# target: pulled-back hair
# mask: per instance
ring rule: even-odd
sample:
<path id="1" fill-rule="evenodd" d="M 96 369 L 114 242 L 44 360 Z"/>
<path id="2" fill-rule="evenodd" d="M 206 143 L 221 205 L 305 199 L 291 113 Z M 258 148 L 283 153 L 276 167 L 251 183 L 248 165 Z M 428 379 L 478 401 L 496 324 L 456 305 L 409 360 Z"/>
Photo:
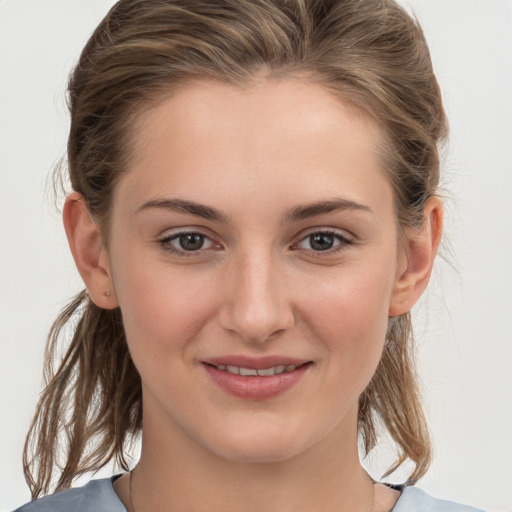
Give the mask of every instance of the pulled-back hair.
<path id="1" fill-rule="evenodd" d="M 82 194 L 108 245 L 112 195 L 136 147 L 131 130 L 136 115 L 169 95 L 172 88 L 195 79 L 209 78 L 244 87 L 250 86 L 256 76 L 297 76 L 318 83 L 374 119 L 384 136 L 383 155 L 385 169 L 394 188 L 395 210 L 400 227 L 421 225 L 424 201 L 435 193 L 439 179 L 438 145 L 446 136 L 446 121 L 426 42 L 418 23 L 392 0 L 122 0 L 113 7 L 89 39 L 72 74 L 68 89 L 71 124 L 68 143 L 68 168 L 72 189 Z M 45 371 L 46 386 L 39 403 L 25 446 L 24 470 L 34 498 L 49 492 L 58 467 L 56 491 L 69 487 L 76 476 L 99 469 L 114 459 L 127 470 L 126 446 L 142 428 L 141 379 L 131 360 L 125 337 L 120 309 L 105 310 L 94 305 L 85 291 L 77 295 L 56 320 L 49 335 Z M 390 319 L 381 362 L 359 402 L 359 428 L 366 454 L 376 445 L 380 423 L 396 443 L 399 457 L 386 474 L 390 474 L 408 458 L 415 464 L 408 481 L 413 483 L 425 473 L 431 459 L 431 447 L 419 395 L 414 363 L 410 313 Z M 59 359 L 59 341 L 71 324 L 73 335 L 63 357 Z"/>

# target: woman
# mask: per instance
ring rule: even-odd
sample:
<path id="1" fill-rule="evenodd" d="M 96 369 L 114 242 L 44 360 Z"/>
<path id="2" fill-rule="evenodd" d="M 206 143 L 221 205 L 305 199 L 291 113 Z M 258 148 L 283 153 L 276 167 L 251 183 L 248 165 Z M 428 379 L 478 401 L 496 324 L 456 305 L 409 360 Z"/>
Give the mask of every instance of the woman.
<path id="1" fill-rule="evenodd" d="M 66 200 L 63 216 L 71 251 L 87 288 L 60 315 L 50 335 L 49 366 L 62 328 L 77 317 L 70 348 L 55 373 L 51 372 L 27 442 L 24 467 L 34 498 L 49 493 L 56 466 L 61 469 L 55 491 L 65 490 L 79 474 L 100 468 L 115 457 L 127 471 L 124 448 L 140 432 L 142 440 L 141 458 L 133 471 L 34 502 L 19 510 L 67 510 L 73 502 L 78 510 L 331 510 L 398 511 L 423 506 L 425 510 L 469 510 L 431 498 L 412 486 L 430 465 L 430 444 L 414 377 L 409 310 L 427 286 L 442 230 L 442 204 L 435 194 L 439 176 L 438 145 L 446 135 L 446 121 L 425 41 L 419 27 L 393 1 L 198 1 L 122 0 L 111 10 L 86 45 L 69 85 L 71 124 L 68 147 L 69 171 L 73 191 Z M 400 455 L 388 474 L 409 458 L 414 467 L 406 486 L 394 488 L 374 482 L 361 467 L 358 451 L 359 434 L 367 454 L 376 444 L 380 421 L 397 444 Z M 59 443 L 66 447 L 60 461 Z"/>

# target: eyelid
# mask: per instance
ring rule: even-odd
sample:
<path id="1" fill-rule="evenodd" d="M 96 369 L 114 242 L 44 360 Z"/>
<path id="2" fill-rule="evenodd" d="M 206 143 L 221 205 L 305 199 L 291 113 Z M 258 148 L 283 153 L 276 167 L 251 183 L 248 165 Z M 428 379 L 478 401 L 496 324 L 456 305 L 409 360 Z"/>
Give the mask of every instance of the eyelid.
<path id="1" fill-rule="evenodd" d="M 177 228 L 173 230 L 166 230 L 156 240 L 163 250 L 170 253 L 180 256 L 196 256 L 213 249 L 218 249 L 222 247 L 221 243 L 216 242 L 214 238 L 205 232 L 206 230 L 192 226 L 189 227 Z M 202 248 L 195 251 L 180 250 L 172 245 L 171 242 L 181 237 L 180 236 L 194 234 L 202 236 L 206 240 L 211 241 L 211 246 L 206 248 Z"/>
<path id="2" fill-rule="evenodd" d="M 181 256 L 196 256 L 211 250 L 218 250 L 223 248 L 223 245 L 215 240 L 216 237 L 209 234 L 207 229 L 201 227 L 187 226 L 163 231 L 156 241 L 160 245 L 164 251 Z M 317 257 L 326 257 L 343 250 L 356 243 L 355 237 L 350 233 L 344 230 L 333 228 L 310 228 L 300 233 L 297 237 L 297 241 L 291 245 L 291 250 L 303 250 Z M 202 236 L 212 244 L 208 247 L 199 249 L 195 251 L 180 250 L 171 245 L 171 241 L 175 240 L 181 236 L 188 234 L 196 234 Z M 316 251 L 312 249 L 303 249 L 297 246 L 309 237 L 316 234 L 325 234 L 333 236 L 339 242 L 332 248 L 321 251 Z"/>
<path id="3" fill-rule="evenodd" d="M 343 250 L 349 246 L 354 245 L 356 241 L 353 235 L 347 233 L 346 231 L 332 228 L 312 228 L 300 234 L 300 237 L 297 242 L 293 244 L 292 249 L 302 249 L 297 246 L 313 235 L 318 234 L 324 234 L 333 236 L 339 243 L 332 248 L 321 251 L 316 251 L 312 249 L 303 249 L 316 257 L 328 256 Z"/>

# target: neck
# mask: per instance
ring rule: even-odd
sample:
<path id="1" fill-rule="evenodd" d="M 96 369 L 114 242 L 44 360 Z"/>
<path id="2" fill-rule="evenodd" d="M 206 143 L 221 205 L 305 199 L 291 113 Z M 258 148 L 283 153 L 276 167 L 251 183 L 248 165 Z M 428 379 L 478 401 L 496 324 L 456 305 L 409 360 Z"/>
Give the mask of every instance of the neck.
<path id="1" fill-rule="evenodd" d="M 332 512 L 371 512 L 374 507 L 374 492 L 372 483 L 360 464 L 357 449 L 357 429 L 349 435 L 340 428 L 329 433 L 321 442 L 295 456 L 274 462 L 248 463 L 228 460 L 206 450 L 186 436 L 168 435 L 171 429 L 166 429 L 165 436 L 153 429 L 150 421 L 145 418 L 142 452 L 140 461 L 132 476 L 132 502 L 136 512 L 157 511 L 162 512 L 201 511 L 216 512 L 254 512 L 264 510 L 268 512 Z"/>

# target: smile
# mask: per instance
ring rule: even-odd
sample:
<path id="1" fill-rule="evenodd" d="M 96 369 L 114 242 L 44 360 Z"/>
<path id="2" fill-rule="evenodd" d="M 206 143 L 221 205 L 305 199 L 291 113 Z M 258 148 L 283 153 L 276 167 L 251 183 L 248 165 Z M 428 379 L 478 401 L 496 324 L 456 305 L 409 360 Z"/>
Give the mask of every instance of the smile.
<path id="1" fill-rule="evenodd" d="M 223 391 L 235 397 L 247 400 L 260 401 L 276 398 L 297 385 L 304 377 L 313 363 L 309 361 L 286 361 L 289 364 L 279 364 L 285 361 L 276 361 L 276 357 L 265 360 L 249 360 L 242 358 L 237 358 L 228 362 L 234 364 L 224 364 L 229 361 L 213 361 L 203 362 L 203 366 L 215 385 Z"/>
<path id="2" fill-rule="evenodd" d="M 246 376 L 272 376 L 294 371 L 298 367 L 295 365 L 280 365 L 262 369 L 248 368 L 240 367 L 232 365 L 218 365 L 215 367 L 219 370 L 229 372 L 230 374 Z"/>

